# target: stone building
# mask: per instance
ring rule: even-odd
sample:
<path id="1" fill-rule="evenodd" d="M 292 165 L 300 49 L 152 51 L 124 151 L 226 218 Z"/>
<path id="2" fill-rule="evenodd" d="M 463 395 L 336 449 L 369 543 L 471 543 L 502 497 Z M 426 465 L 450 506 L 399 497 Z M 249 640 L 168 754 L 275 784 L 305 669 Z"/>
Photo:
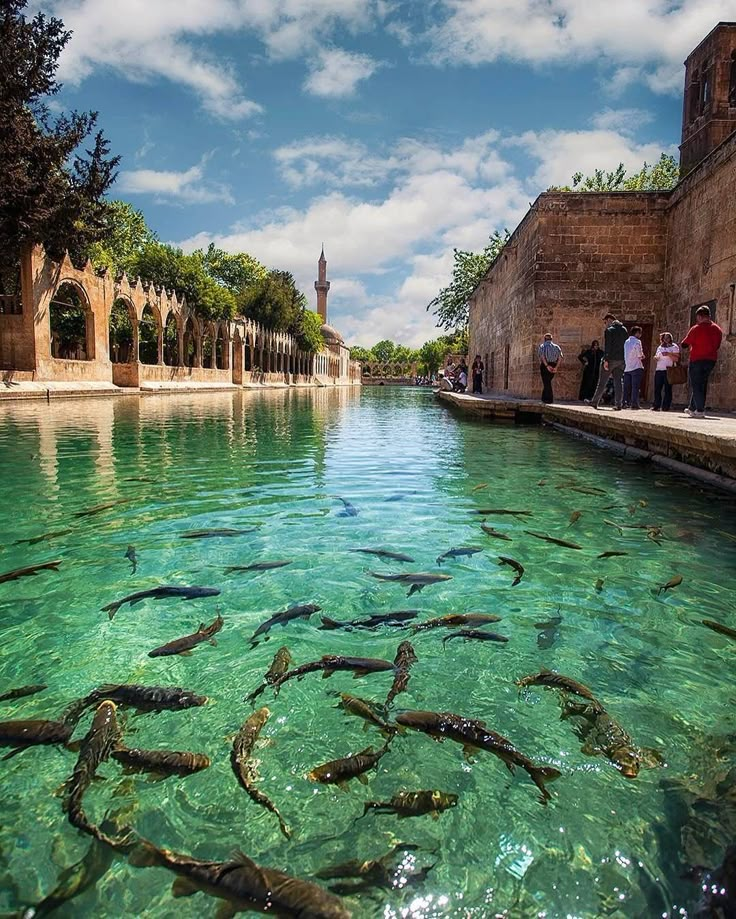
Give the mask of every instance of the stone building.
<path id="1" fill-rule="evenodd" d="M 566 356 L 555 384 L 556 398 L 577 399 L 581 368 L 576 356 L 596 338 L 602 339 L 604 313 L 609 310 L 628 325 L 641 324 L 647 364 L 643 395 L 651 394 L 654 352 L 660 331 L 669 330 L 679 341 L 692 323 L 695 307 L 706 302 L 725 333 L 719 360 L 709 386 L 709 405 L 724 409 L 736 409 L 736 23 L 719 23 L 687 59 L 681 155 L 682 180 L 671 192 L 541 193 L 475 291 L 470 302 L 469 353 L 482 355 L 486 368 L 485 390 L 537 398 L 542 393 L 537 348 L 545 332 L 551 332 Z"/>
<path id="2" fill-rule="evenodd" d="M 21 296 L 0 296 L 0 378 L 8 386 L 25 383 L 82 384 L 88 389 L 135 388 L 145 390 L 174 389 L 192 385 L 231 386 L 266 384 L 348 384 L 360 382 L 360 365 L 352 361 L 338 332 L 324 324 L 325 347 L 317 354 L 302 352 L 294 336 L 266 329 L 244 317 L 214 322 L 202 320 L 183 298 L 154 284 L 97 272 L 90 263 L 79 269 L 66 255 L 59 264 L 48 257 L 40 245 L 24 252 L 21 261 Z M 326 262 L 322 253 L 319 269 L 326 284 Z"/>

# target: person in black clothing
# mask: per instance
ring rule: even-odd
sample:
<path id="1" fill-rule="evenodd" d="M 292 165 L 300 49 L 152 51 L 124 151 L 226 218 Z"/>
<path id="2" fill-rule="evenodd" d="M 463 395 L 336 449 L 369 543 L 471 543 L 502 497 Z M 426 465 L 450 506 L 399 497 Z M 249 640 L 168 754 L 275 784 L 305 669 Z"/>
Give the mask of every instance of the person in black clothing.
<path id="1" fill-rule="evenodd" d="M 484 369 L 484 365 L 481 359 L 480 355 L 476 355 L 475 359 L 472 366 L 472 374 L 473 388 L 471 392 L 481 394 L 482 392 L 483 377 Z"/>
<path id="2" fill-rule="evenodd" d="M 593 340 L 590 347 L 582 350 L 578 358 L 583 366 L 583 373 L 580 386 L 579 399 L 583 401 L 592 397 L 595 391 L 600 372 L 600 367 L 603 356 L 603 352 L 599 345 L 599 340 Z"/>
<path id="3" fill-rule="evenodd" d="M 622 400 L 623 378 L 625 363 L 624 344 L 628 336 L 628 329 L 609 312 L 604 318 L 605 322 L 609 323 L 605 329 L 603 358 L 596 390 L 591 399 L 583 401 L 597 409 L 607 385 L 609 379 L 613 379 L 615 398 L 614 410 L 622 410 Z"/>

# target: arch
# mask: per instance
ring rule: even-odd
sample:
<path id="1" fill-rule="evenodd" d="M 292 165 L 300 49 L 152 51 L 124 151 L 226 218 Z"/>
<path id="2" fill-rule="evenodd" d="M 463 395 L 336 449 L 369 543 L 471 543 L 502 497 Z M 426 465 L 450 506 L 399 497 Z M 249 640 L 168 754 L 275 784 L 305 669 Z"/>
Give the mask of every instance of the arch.
<path id="1" fill-rule="evenodd" d="M 202 357 L 201 366 L 210 369 L 214 367 L 215 331 L 212 323 L 207 323 L 204 328 L 202 335 L 201 348 Z"/>
<path id="2" fill-rule="evenodd" d="M 178 318 L 174 312 L 170 311 L 165 322 L 163 332 L 163 359 L 165 364 L 169 366 L 179 366 L 181 362 Z"/>
<path id="3" fill-rule="evenodd" d="M 94 349 L 94 318 L 86 292 L 82 286 L 73 281 L 66 280 L 59 284 L 49 304 L 49 315 L 51 354 L 53 358 L 68 360 L 93 360 L 95 356 Z"/>
<path id="4" fill-rule="evenodd" d="M 213 366 L 220 370 L 225 370 L 229 369 L 229 337 L 227 329 L 224 323 L 221 323 L 216 326 L 215 332 L 214 351 L 214 361 Z"/>
<path id="5" fill-rule="evenodd" d="M 699 113 L 700 99 L 701 93 L 700 72 L 697 68 L 693 74 L 689 89 L 688 108 L 688 122 L 693 122 Z"/>
<path id="6" fill-rule="evenodd" d="M 232 380 L 237 386 L 243 383 L 243 344 L 239 329 L 236 325 L 232 339 L 232 352 L 233 356 L 232 365 Z"/>
<path id="7" fill-rule="evenodd" d="M 183 355 L 182 355 L 184 366 L 191 368 L 199 366 L 200 355 L 199 338 L 199 330 L 198 325 L 192 316 L 190 315 L 185 323 L 183 339 Z"/>
<path id="8" fill-rule="evenodd" d="M 149 365 L 154 365 L 160 363 L 160 348 L 162 336 L 161 319 L 158 309 L 148 302 L 143 310 L 139 326 L 139 362 Z"/>
<path id="9" fill-rule="evenodd" d="M 109 355 L 112 363 L 132 363 L 136 361 L 137 351 L 138 322 L 134 305 L 129 298 L 120 296 L 115 299 L 111 310 L 109 322 Z"/>
<path id="10" fill-rule="evenodd" d="M 250 334 L 246 333 L 244 343 L 244 370 L 250 372 L 253 368 L 253 340 Z"/>

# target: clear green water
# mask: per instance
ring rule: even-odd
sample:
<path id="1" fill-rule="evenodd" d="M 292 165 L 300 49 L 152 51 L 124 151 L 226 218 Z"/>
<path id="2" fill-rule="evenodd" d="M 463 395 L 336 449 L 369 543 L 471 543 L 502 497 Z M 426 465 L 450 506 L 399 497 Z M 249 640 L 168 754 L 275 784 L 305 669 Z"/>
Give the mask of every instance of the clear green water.
<path id="1" fill-rule="evenodd" d="M 734 644 L 697 624 L 704 616 L 735 626 L 733 586 L 736 527 L 734 501 L 540 429 L 482 425 L 450 415 L 427 391 L 388 389 L 224 394 L 4 406 L 0 410 L 0 572 L 41 560 L 62 559 L 61 571 L 0 585 L 0 689 L 47 681 L 47 692 L 0 706 L 0 718 L 54 717 L 69 701 L 105 681 L 180 685 L 210 696 L 210 705 L 184 712 L 126 718 L 130 744 L 207 752 L 212 768 L 186 779 L 123 778 L 115 762 L 101 767 L 106 780 L 89 791 L 88 812 L 99 820 L 110 807 L 130 809 L 137 830 L 160 844 L 204 858 L 223 859 L 234 849 L 303 877 L 334 862 L 380 856 L 396 842 L 420 844 L 424 864 L 437 864 L 421 887 L 353 899 L 354 916 L 645 917 L 692 911 L 698 888 L 681 877 L 685 863 L 715 864 L 736 824 L 725 788 L 732 762 Z M 296 622 L 251 652 L 246 638 L 272 612 L 313 601 L 336 619 L 412 606 L 426 617 L 461 611 L 498 612 L 508 645 L 442 642 L 443 630 L 418 634 L 412 681 L 396 706 L 450 711 L 482 718 L 531 756 L 563 770 L 546 809 L 523 772 L 512 778 L 497 758 L 481 754 L 469 765 L 457 745 L 414 734 L 399 738 L 365 787 L 354 781 L 348 793 L 306 781 L 312 767 L 381 740 L 335 708 L 335 689 L 383 699 L 391 675 L 311 677 L 261 697 L 273 712 L 260 753 L 262 784 L 296 832 L 291 843 L 281 838 L 275 818 L 249 801 L 230 772 L 228 739 L 251 711 L 242 697 L 257 685 L 279 644 L 288 643 L 297 664 L 330 652 L 392 658 L 404 631 L 319 632 L 319 620 Z M 91 843 L 66 823 L 57 791 L 74 766 L 73 752 L 37 747 L 0 765 L 0 913 L 36 902 L 53 888 L 60 871 L 83 855 Z M 512 680 L 544 665 L 587 682 L 639 744 L 663 751 L 667 765 L 627 782 L 603 759 L 584 756 L 552 693 L 536 689 L 520 700 Z M 216 903 L 202 895 L 174 901 L 170 894 L 171 874 L 115 861 L 106 876 L 58 915 L 192 917 L 214 914 Z M 442 566 L 453 578 L 406 601 L 404 586 L 373 581 L 366 572 L 407 570 L 348 551 L 359 546 L 383 546 L 415 556 L 414 570 L 434 570 L 438 554 L 461 545 L 483 545 L 484 553 Z M 398 789 L 455 791 L 461 803 L 438 820 L 371 815 L 355 824 L 365 800 L 386 800 Z M 219 586 L 221 597 L 187 603 L 166 601 L 122 608 L 112 624 L 99 608 L 124 594 L 163 583 Z M 213 619 L 218 608 L 226 620 L 217 647 L 201 646 L 189 657 L 149 659 L 146 652 Z M 474 508 L 488 506 L 532 509 L 533 519 L 488 518 L 514 542 L 496 542 L 482 534 Z M 246 526 L 260 522 L 258 534 L 234 539 L 187 541 L 178 536 L 189 528 Z M 293 557 L 294 565 L 274 572 L 225 575 L 224 565 Z M 636 529 L 619 536 L 602 518 L 664 525 L 661 547 Z M 524 536 L 525 527 L 572 538 L 585 547 L 578 553 Z M 541 648 L 534 625 L 559 609 L 563 624 Z M 495 562 L 497 553 L 513 555 L 527 567 L 521 585 L 511 588 L 513 573 Z M 124 498 L 126 503 L 96 516 L 74 519 L 75 511 Z M 73 533 L 28 547 L 13 542 L 69 527 Z M 586 495 L 555 486 L 569 481 L 606 490 L 606 496 Z M 654 588 L 679 572 L 683 586 L 657 598 Z M 132 576 L 124 554 L 129 543 L 136 546 L 139 570 Z M 610 548 L 629 551 L 628 557 L 600 561 L 594 556 Z M 360 509 L 357 517 L 340 517 L 342 495 Z"/>

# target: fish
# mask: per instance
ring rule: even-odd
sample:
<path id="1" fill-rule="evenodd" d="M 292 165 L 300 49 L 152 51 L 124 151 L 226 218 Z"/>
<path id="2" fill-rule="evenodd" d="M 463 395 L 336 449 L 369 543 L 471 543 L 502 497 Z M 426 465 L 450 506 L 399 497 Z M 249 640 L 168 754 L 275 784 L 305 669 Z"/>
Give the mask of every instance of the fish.
<path id="1" fill-rule="evenodd" d="M 362 861 L 357 859 L 318 870 L 314 876 L 323 879 L 348 878 L 357 880 L 354 884 L 342 883 L 328 885 L 330 890 L 341 895 L 352 895 L 375 888 L 391 890 L 404 889 L 424 881 L 435 865 L 421 866 L 413 853 L 420 848 L 415 845 L 399 843 L 381 858 Z"/>
<path id="2" fill-rule="evenodd" d="M 366 619 L 353 620 L 350 625 L 358 628 L 373 629 L 383 625 L 396 626 L 401 627 L 407 622 L 418 617 L 420 610 L 399 610 L 382 614 L 376 613 L 372 614 Z"/>
<path id="3" fill-rule="evenodd" d="M 405 563 L 410 563 L 415 561 L 415 559 L 409 555 L 378 548 L 356 548 L 349 551 L 372 555 L 379 558 L 387 559 Z"/>
<path id="4" fill-rule="evenodd" d="M 141 476 L 136 477 L 129 477 L 124 479 L 125 482 L 148 483 L 151 484 L 156 484 L 157 480 L 149 477 Z"/>
<path id="5" fill-rule="evenodd" d="M 484 490 L 488 487 L 488 483 L 480 483 L 476 485 L 471 489 L 471 493 L 473 493 L 479 491 Z"/>
<path id="6" fill-rule="evenodd" d="M 64 744 L 68 743 L 74 730 L 74 725 L 65 724 L 63 720 L 13 720 L 0 723 L 0 747 L 11 747 L 16 748 L 2 759 L 8 759 L 30 746 Z"/>
<path id="7" fill-rule="evenodd" d="M 491 753 L 501 759 L 512 774 L 517 766 L 525 770 L 541 793 L 541 800 L 544 805 L 552 797 L 546 788 L 546 784 L 560 777 L 561 773 L 553 767 L 537 765 L 528 757 L 516 749 L 510 740 L 495 732 L 488 729 L 484 722 L 450 713 L 440 713 L 428 711 L 406 711 L 395 717 L 398 724 L 425 733 L 439 741 L 448 738 L 462 745 L 466 755 L 475 750 L 483 750 Z"/>
<path id="8" fill-rule="evenodd" d="M 347 790 L 347 783 L 352 779 L 356 778 L 363 784 L 367 784 L 366 772 L 376 767 L 381 758 L 387 753 L 391 742 L 390 737 L 381 749 L 375 751 L 370 746 L 360 752 L 322 764 L 309 772 L 307 776 L 309 780 L 323 784 L 335 784 L 343 790 Z"/>
<path id="9" fill-rule="evenodd" d="M 9 690 L 3 693 L 0 693 L 0 702 L 8 701 L 29 696 L 40 692 L 48 688 L 46 684 L 33 684 Z"/>
<path id="10" fill-rule="evenodd" d="M 148 657 L 159 657 L 180 654 L 185 654 L 202 642 L 207 642 L 216 646 L 216 640 L 212 637 L 221 630 L 224 620 L 219 614 L 208 627 L 201 622 L 196 632 L 169 642 L 149 652 Z"/>
<path id="11" fill-rule="evenodd" d="M 207 697 L 179 687 L 170 687 L 148 686 L 136 684 L 104 684 L 92 690 L 87 696 L 74 702 L 66 709 L 61 718 L 62 723 L 74 727 L 86 709 L 104 700 L 110 700 L 121 706 L 131 707 L 141 712 L 179 711 L 204 705 L 208 701 Z"/>
<path id="12" fill-rule="evenodd" d="M 180 534 L 180 539 L 199 539 L 236 537 L 253 533 L 257 531 L 257 527 L 246 529 L 237 529 L 227 528 L 205 529 L 193 530 Z"/>
<path id="13" fill-rule="evenodd" d="M 506 534 L 484 523 L 481 525 L 481 529 L 488 535 L 494 538 L 500 539 L 508 541 L 512 541 L 512 538 Z"/>
<path id="14" fill-rule="evenodd" d="M 174 775 L 184 777 L 208 768 L 211 764 L 210 758 L 203 754 L 185 751 L 157 750 L 148 750 L 121 746 L 112 752 L 112 757 L 124 766 L 124 772 L 128 773 L 143 772 L 148 772 L 163 776 Z"/>
<path id="15" fill-rule="evenodd" d="M 649 502 L 647 499 L 640 499 L 638 503 L 641 508 L 644 508 L 648 506 Z"/>
<path id="16" fill-rule="evenodd" d="M 386 700 L 386 707 L 391 706 L 396 696 L 401 693 L 405 692 L 409 682 L 411 666 L 418 660 L 413 647 L 409 641 L 402 641 L 397 650 L 394 660 L 394 679 Z"/>
<path id="17" fill-rule="evenodd" d="M 90 729 L 82 741 L 77 761 L 73 773 L 66 786 L 67 793 L 64 806 L 70 823 L 75 827 L 103 842 L 115 845 L 115 841 L 106 837 L 102 830 L 90 822 L 83 808 L 83 797 L 93 780 L 100 765 L 108 760 L 111 754 L 121 743 L 121 734 L 116 715 L 117 707 L 112 700 L 103 700 L 97 708 Z"/>
<path id="18" fill-rule="evenodd" d="M 597 556 L 598 559 L 605 559 L 615 557 L 628 556 L 629 553 L 625 551 L 620 551 L 610 550 L 602 553 Z"/>
<path id="19" fill-rule="evenodd" d="M 591 486 L 570 485 L 568 489 L 581 494 L 595 496 L 603 496 L 607 494 L 605 490 Z"/>
<path id="20" fill-rule="evenodd" d="M 526 510 L 516 510 L 493 508 L 487 508 L 483 509 L 478 509 L 473 512 L 484 516 L 493 515 L 527 516 L 533 516 L 533 512 Z"/>
<path id="21" fill-rule="evenodd" d="M 128 545 L 127 550 L 124 557 L 131 562 L 131 574 L 135 573 L 137 569 L 137 561 L 136 550 L 133 545 Z"/>
<path id="22" fill-rule="evenodd" d="M 476 613 L 469 613 L 465 614 L 450 614 L 437 618 L 430 619 L 423 623 L 412 626 L 414 632 L 422 631 L 442 627 L 447 627 L 452 628 L 462 626 L 472 626 L 489 624 L 501 621 L 501 617 L 494 614 Z"/>
<path id="23" fill-rule="evenodd" d="M 351 631 L 353 627 L 352 622 L 348 621 L 340 621 L 332 619 L 333 618 L 322 616 L 324 617 L 320 617 L 322 625 L 318 626 L 318 630 L 333 630 L 344 629 L 348 631 Z"/>
<path id="24" fill-rule="evenodd" d="M 618 722 L 613 719 L 597 701 L 582 703 L 573 702 L 562 695 L 560 699 L 562 709 L 561 720 L 572 719 L 575 733 L 582 742 L 581 752 L 585 755 L 593 756 L 602 755 L 626 778 L 632 779 L 637 777 L 642 766 L 662 765 L 662 757 L 657 751 L 638 747 Z"/>
<path id="25" fill-rule="evenodd" d="M 395 795 L 387 802 L 379 802 L 369 801 L 364 804 L 363 816 L 370 812 L 392 814 L 398 815 L 399 819 L 430 814 L 436 820 L 443 811 L 457 806 L 459 798 L 457 794 L 447 793 L 437 790 L 423 790 L 410 792 L 401 792 Z"/>
<path id="26" fill-rule="evenodd" d="M 730 638 L 736 639 L 736 630 L 711 620 L 703 619 L 702 624 L 714 631 Z"/>
<path id="27" fill-rule="evenodd" d="M 268 670 L 265 675 L 261 684 L 243 700 L 254 704 L 256 698 L 270 685 L 274 685 L 278 678 L 287 672 L 292 657 L 288 647 L 282 646 L 276 653 Z"/>
<path id="28" fill-rule="evenodd" d="M 603 578 L 598 578 L 596 581 L 595 586 L 595 590 L 600 593 L 603 589 L 605 582 Z"/>
<path id="29" fill-rule="evenodd" d="M 270 561 L 257 562 L 242 566 L 229 566 L 224 569 L 228 573 L 235 572 L 266 571 L 281 568 L 292 564 L 294 560 L 276 560 Z"/>
<path id="30" fill-rule="evenodd" d="M 300 919 L 351 919 L 351 913 L 339 898 L 310 881 L 302 880 L 275 869 L 260 866 L 243 853 L 236 853 L 226 862 L 206 861 L 158 847 L 148 840 L 142 840 L 129 857 L 130 864 L 136 867 L 156 866 L 165 868 L 179 875 L 172 888 L 174 898 L 189 896 L 199 891 L 228 901 L 219 914 L 220 919 L 228 919 L 238 911 L 255 911 L 278 917 Z"/>
<path id="31" fill-rule="evenodd" d="M 288 840 L 291 836 L 291 831 L 285 822 L 279 811 L 266 795 L 256 787 L 257 769 L 252 756 L 255 745 L 264 726 L 270 715 L 269 708 L 263 707 L 251 715 L 244 723 L 234 738 L 230 759 L 233 771 L 240 785 L 254 802 L 268 810 L 276 816 L 282 833 Z"/>
<path id="32" fill-rule="evenodd" d="M 512 558 L 503 556 L 498 556 L 500 563 L 508 566 L 512 568 L 516 571 L 516 576 L 511 586 L 513 587 L 519 584 L 525 572 L 524 567 L 519 562 Z"/>
<path id="33" fill-rule="evenodd" d="M 73 529 L 69 528 L 43 534 L 35 537 L 17 540 L 14 545 L 34 545 L 43 541 L 47 541 L 67 535 L 73 532 Z"/>
<path id="34" fill-rule="evenodd" d="M 577 510 L 572 512 L 569 521 L 569 525 L 573 525 L 582 517 L 582 512 Z"/>
<path id="35" fill-rule="evenodd" d="M 57 571 L 62 562 L 61 560 L 57 560 L 33 565 L 16 569 L 0 575 L 0 583 L 3 583 L 17 580 L 23 577 L 34 576 L 40 571 L 47 570 Z"/>
<path id="36" fill-rule="evenodd" d="M 575 679 L 543 668 L 539 673 L 526 676 L 515 681 L 520 690 L 530 686 L 542 686 L 553 689 L 558 689 L 578 695 L 595 704 L 599 704 L 590 689 Z"/>
<path id="37" fill-rule="evenodd" d="M 268 633 L 272 627 L 278 625 L 285 627 L 288 623 L 298 619 L 309 619 L 313 613 L 321 612 L 321 607 L 315 604 L 304 604 L 295 606 L 273 615 L 259 626 L 250 638 L 251 648 L 254 648 L 258 643 L 256 640 L 258 636 L 264 635 L 264 641 L 269 640 Z"/>
<path id="38" fill-rule="evenodd" d="M 442 641 L 444 647 L 447 641 L 456 638 L 462 638 L 465 640 L 491 641 L 501 643 L 505 643 L 509 641 L 508 637 L 492 632 L 487 632 L 475 629 L 461 629 L 447 636 Z"/>
<path id="39" fill-rule="evenodd" d="M 538 532 L 525 530 L 525 533 L 539 539 L 559 546 L 571 549 L 580 550 L 583 547 L 576 543 L 567 540 L 561 539 Z"/>
<path id="40" fill-rule="evenodd" d="M 147 599 L 156 600 L 170 598 L 189 600 L 220 595 L 221 591 L 217 588 L 193 586 L 179 586 L 164 585 L 140 591 L 126 596 L 119 600 L 102 607 L 100 611 L 107 612 L 111 621 L 121 606 L 128 602 L 132 607 Z"/>
<path id="41" fill-rule="evenodd" d="M 604 524 L 611 526 L 619 531 L 619 535 L 623 535 L 623 530 L 622 526 L 610 520 L 604 519 Z"/>
<path id="42" fill-rule="evenodd" d="M 657 593 L 660 594 L 660 593 L 674 588 L 680 585 L 683 581 L 683 577 L 680 575 L 676 575 L 671 578 L 664 584 L 659 586 Z"/>
<path id="43" fill-rule="evenodd" d="M 345 517 L 353 517 L 357 516 L 359 512 L 357 508 L 351 503 L 345 499 L 337 496 L 337 500 L 341 501 L 345 509 L 339 513 L 338 516 Z"/>
<path id="44" fill-rule="evenodd" d="M 441 555 L 436 560 L 436 564 L 441 565 L 443 560 L 450 558 L 454 558 L 470 556 L 477 554 L 483 551 L 482 547 L 460 547 L 458 548 L 453 548 Z"/>
<path id="45" fill-rule="evenodd" d="M 367 727 L 371 724 L 379 728 L 380 733 L 387 737 L 397 733 L 397 727 L 389 723 L 385 717 L 381 715 L 380 710 L 386 708 L 377 704 L 346 693 L 340 693 L 340 702 L 337 707 L 342 709 L 347 713 L 363 719 Z"/>
<path id="46" fill-rule="evenodd" d="M 547 650 L 553 646 L 560 635 L 560 631 L 559 627 L 562 622 L 562 618 L 556 615 L 551 621 L 540 623 L 535 623 L 534 627 L 540 630 L 537 636 L 537 645 L 540 650 Z"/>
<path id="47" fill-rule="evenodd" d="M 121 499 L 121 500 L 99 504 L 75 513 L 71 516 L 75 518 L 83 518 L 95 515 L 123 504 L 127 503 L 128 499 Z"/>
<path id="48" fill-rule="evenodd" d="M 329 678 L 337 671 L 354 671 L 354 678 L 359 678 L 370 673 L 383 672 L 395 669 L 395 664 L 386 660 L 354 657 L 346 657 L 335 655 L 325 655 L 318 661 L 308 662 L 286 672 L 273 683 L 274 690 L 277 695 L 282 685 L 289 680 L 296 678 L 300 679 L 308 673 L 322 671 L 324 678 Z"/>
<path id="49" fill-rule="evenodd" d="M 372 577 L 379 580 L 403 583 L 407 583 L 411 585 L 407 596 L 411 596 L 415 593 L 419 592 L 426 586 L 445 581 L 451 580 L 452 576 L 427 573 L 413 573 L 384 575 L 370 571 L 367 573 Z"/>

